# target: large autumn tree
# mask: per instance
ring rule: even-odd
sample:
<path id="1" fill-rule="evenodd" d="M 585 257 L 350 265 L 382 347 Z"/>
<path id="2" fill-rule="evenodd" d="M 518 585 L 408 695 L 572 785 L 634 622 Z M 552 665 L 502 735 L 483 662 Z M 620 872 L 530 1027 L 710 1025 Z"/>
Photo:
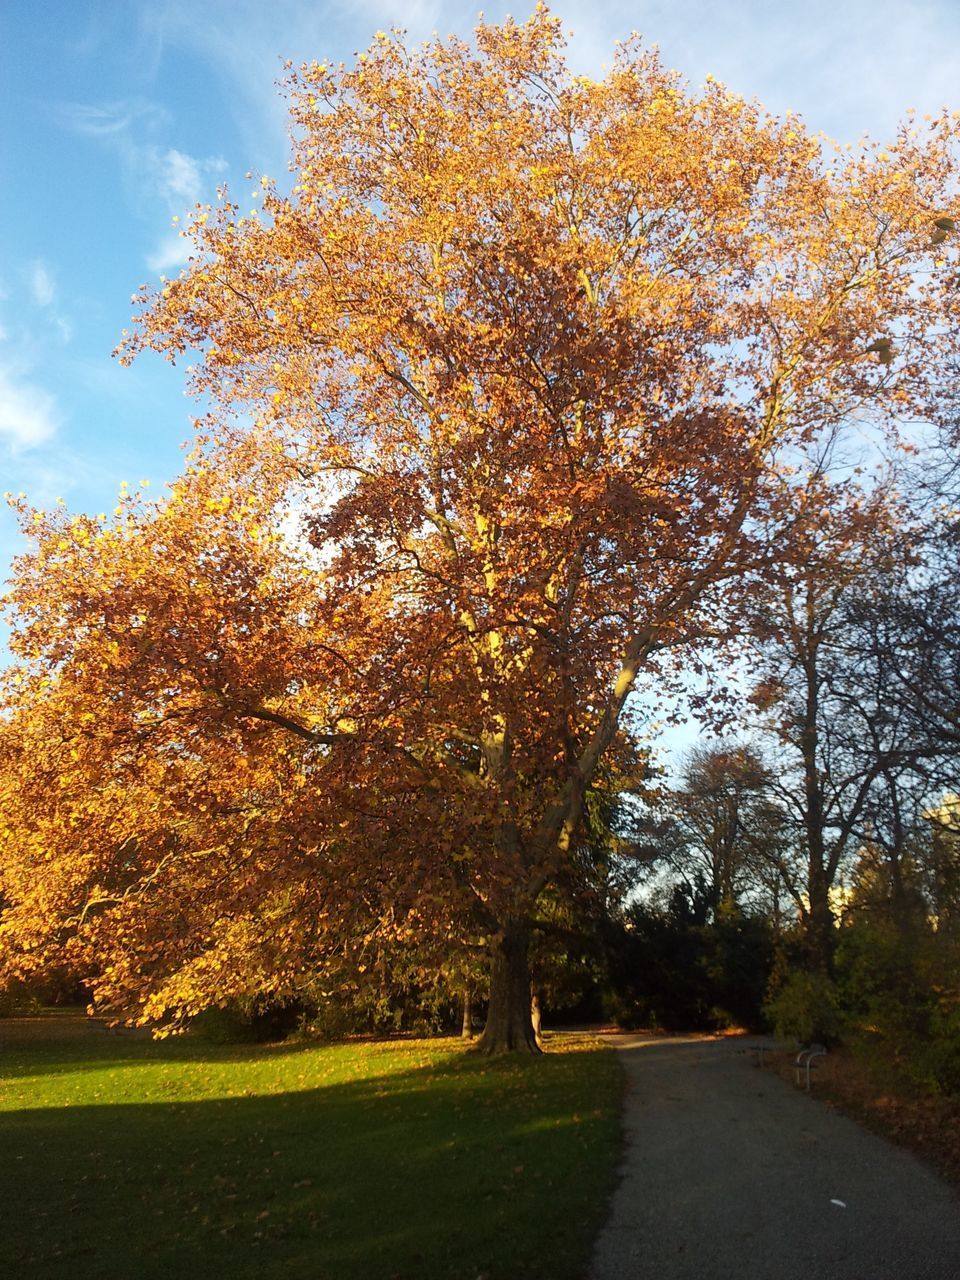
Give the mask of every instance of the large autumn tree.
<path id="1" fill-rule="evenodd" d="M 294 145 L 289 194 L 264 177 L 258 210 L 198 209 L 191 230 L 195 255 L 177 279 L 146 291 L 125 359 L 146 348 L 195 361 L 191 383 L 214 407 L 202 461 L 159 508 L 126 510 L 117 528 L 38 516 L 38 551 L 21 561 L 13 589 L 24 666 L 6 726 L 7 752 L 30 786 L 8 785 L 8 949 L 63 929 L 74 942 L 97 934 L 103 988 L 118 1009 L 187 1007 L 181 974 L 216 991 L 233 954 L 257 957 L 256 934 L 278 962 L 305 937 L 395 925 L 425 935 L 487 939 L 493 956 L 486 1049 L 532 1048 L 527 961 L 529 924 L 538 898 L 576 858 L 586 795 L 602 763 L 615 774 L 627 701 L 637 687 L 652 688 L 706 628 L 734 633 L 743 570 L 769 553 L 761 535 L 791 471 L 820 435 L 855 415 L 861 426 L 925 415 L 952 338 L 956 123 L 947 117 L 901 130 L 891 147 L 836 148 L 711 82 L 696 92 L 632 41 L 621 47 L 603 81 L 569 73 L 558 21 L 539 6 L 531 18 L 415 49 L 385 34 L 351 67 L 306 64 L 288 75 Z M 284 926 L 256 925 L 257 895 L 264 894 Z"/>

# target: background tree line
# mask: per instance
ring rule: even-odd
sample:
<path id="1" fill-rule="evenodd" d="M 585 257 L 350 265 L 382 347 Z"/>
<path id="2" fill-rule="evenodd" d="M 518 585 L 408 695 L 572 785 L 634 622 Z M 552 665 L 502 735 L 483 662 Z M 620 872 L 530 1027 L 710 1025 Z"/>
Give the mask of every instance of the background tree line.
<path id="1" fill-rule="evenodd" d="M 960 656 L 960 495 L 956 427 L 947 423 L 940 438 L 870 491 L 817 479 L 807 490 L 797 558 L 780 562 L 758 583 L 737 680 L 745 695 L 734 712 L 740 732 L 707 741 L 687 754 L 677 786 L 664 789 L 648 820 L 658 848 L 641 902 L 624 908 L 622 941 L 635 982 L 629 1016 L 675 1025 L 772 1024 L 783 1034 L 806 1040 L 842 1038 L 902 1062 L 922 1084 L 949 1091 L 960 1089 Z"/>

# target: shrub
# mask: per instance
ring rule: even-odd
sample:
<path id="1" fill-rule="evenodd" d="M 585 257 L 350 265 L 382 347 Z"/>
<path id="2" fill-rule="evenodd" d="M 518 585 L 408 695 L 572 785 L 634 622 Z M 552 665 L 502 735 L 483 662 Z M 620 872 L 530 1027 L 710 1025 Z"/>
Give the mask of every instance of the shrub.
<path id="1" fill-rule="evenodd" d="M 779 1038 L 795 1040 L 799 1043 L 821 1042 L 825 1044 L 835 1043 L 839 1037 L 843 1022 L 839 993 L 835 984 L 825 974 L 800 971 L 794 971 L 787 976 L 777 991 L 768 997 L 764 1010 Z"/>
<path id="2" fill-rule="evenodd" d="M 254 997 L 247 1000 L 233 1000 L 221 1007 L 210 1007 L 194 1017 L 190 1025 L 191 1032 L 209 1043 L 221 1044 L 240 1043 L 262 1043 L 284 1039 L 297 1030 L 304 1018 L 306 1010 L 301 1002 L 294 1000 L 285 1002 L 267 1001 Z"/>
<path id="3" fill-rule="evenodd" d="M 916 1043 L 925 1041 L 930 1033 L 930 1021 L 933 1011 L 929 952 L 934 941 L 933 936 L 919 931 L 904 934 L 888 925 L 872 922 L 852 924 L 842 930 L 836 957 L 836 966 L 842 1004 L 850 1018 L 878 1034 L 889 1050 L 896 1054 L 911 1053 Z"/>
<path id="4" fill-rule="evenodd" d="M 941 1003 L 932 1020 L 931 1038 L 922 1055 L 929 1077 L 937 1091 L 945 1095 L 960 1095 L 960 1009 L 953 999 L 948 998 Z"/>
<path id="5" fill-rule="evenodd" d="M 762 1020 L 761 1007 L 773 959 L 772 937 L 768 922 L 733 912 L 710 924 L 698 923 L 693 910 L 685 910 L 681 895 L 675 895 L 667 910 L 650 903 L 632 904 L 620 929 L 610 928 L 607 939 L 607 987 L 603 997 L 604 1015 L 624 1027 L 655 1026 L 670 1030 L 714 1029 L 739 1025 L 758 1026 Z"/>
<path id="6" fill-rule="evenodd" d="M 6 987 L 0 990 L 0 1018 L 26 1016 L 40 1012 L 41 1007 L 40 1001 L 34 993 L 22 983 L 12 983 Z"/>
<path id="7" fill-rule="evenodd" d="M 947 1095 L 960 1095 L 960 1033 L 953 1038 L 936 1041 L 928 1050 L 927 1057 L 930 1073 L 940 1093 Z"/>

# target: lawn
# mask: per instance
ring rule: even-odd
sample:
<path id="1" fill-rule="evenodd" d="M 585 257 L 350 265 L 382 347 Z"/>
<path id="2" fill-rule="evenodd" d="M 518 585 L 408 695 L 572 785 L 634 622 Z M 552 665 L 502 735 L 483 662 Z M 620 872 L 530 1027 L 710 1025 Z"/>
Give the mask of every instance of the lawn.
<path id="1" fill-rule="evenodd" d="M 25 1040 L 0 1023 L 1 1274 L 40 1280 L 284 1277 L 300 1280 L 496 1279 L 510 1277 L 581 1278 L 615 1178 L 622 1078 L 617 1055 L 583 1039 L 555 1037 L 543 1058 L 486 1060 L 464 1052 L 457 1040 L 348 1043 L 334 1046 L 213 1047 L 190 1039 L 154 1042 L 85 1029 L 68 1037 L 65 1025 L 43 1039 Z"/>

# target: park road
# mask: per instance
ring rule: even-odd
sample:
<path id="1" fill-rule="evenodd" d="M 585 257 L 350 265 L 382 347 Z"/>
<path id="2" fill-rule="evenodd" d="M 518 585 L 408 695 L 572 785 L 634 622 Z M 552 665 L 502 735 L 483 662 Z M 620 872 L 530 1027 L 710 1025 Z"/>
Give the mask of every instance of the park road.
<path id="1" fill-rule="evenodd" d="M 603 1037 L 621 1053 L 628 1078 L 624 1120 L 625 1152 L 609 1221 L 598 1239 L 589 1280 L 957 1280 L 960 1275 L 960 1199 L 937 1176 L 911 1156 L 757 1066 L 736 1041 L 620 1034 Z"/>

